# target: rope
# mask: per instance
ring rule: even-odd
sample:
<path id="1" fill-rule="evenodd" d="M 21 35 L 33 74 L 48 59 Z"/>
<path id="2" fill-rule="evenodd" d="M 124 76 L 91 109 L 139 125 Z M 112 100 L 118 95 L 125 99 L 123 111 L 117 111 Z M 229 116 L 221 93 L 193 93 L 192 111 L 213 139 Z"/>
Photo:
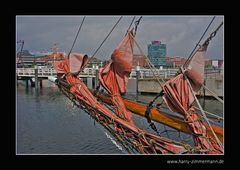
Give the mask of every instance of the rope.
<path id="1" fill-rule="evenodd" d="M 139 25 L 141 18 L 142 20 L 142 15 L 136 22 L 135 20 L 135 30 L 134 37 L 136 34 L 138 25 Z"/>
<path id="2" fill-rule="evenodd" d="M 102 112 L 101 114 L 101 110 L 98 110 L 92 106 L 88 105 L 83 99 L 83 102 L 79 96 L 78 97 L 79 102 L 81 105 L 79 106 L 87 112 L 87 113 L 98 121 L 96 118 L 96 113 L 98 113 L 102 115 L 104 117 L 105 121 L 100 122 L 104 127 L 109 129 L 112 128 L 108 125 L 110 121 Z M 149 138 L 151 142 L 151 138 L 153 137 L 149 136 L 148 137 L 143 134 L 142 133 L 142 138 L 138 138 L 141 139 L 140 142 L 141 144 L 143 139 L 145 142 L 146 140 L 147 145 L 151 145 L 152 142 L 149 143 L 151 144 L 148 144 Z M 160 141 L 158 142 L 160 143 L 156 143 L 159 147 L 163 148 L 169 152 L 171 153 L 175 153 L 170 150 L 166 148 L 162 145 Z M 143 148 L 143 152 L 150 153 L 152 153 L 147 149 Z M 69 94 L 71 94 L 72 93 L 68 90 L 70 89 L 66 89 Z M 131 132 L 131 130 L 130 129 L 131 134 L 135 135 L 136 133 Z M 142 147 L 140 148 L 136 148 L 139 152 Z M 135 139 L 135 136 L 134 136 L 129 139 Z M 156 151 L 154 148 L 153 152 L 156 153 Z M 123 127 L 126 129 L 127 129 L 127 127 Z M 168 141 L 166 138 L 165 141 Z M 121 128 L 122 130 L 122 126 L 120 126 Z M 132 141 L 130 141 L 131 143 L 132 145 Z M 129 131 L 128 129 L 127 131 Z M 175 143 L 177 143 L 176 141 Z M 145 147 L 144 145 L 143 147 Z"/>
<path id="3" fill-rule="evenodd" d="M 133 23 L 134 19 L 135 21 L 136 16 L 134 16 L 129 26 L 125 35 L 126 36 Z"/>
<path id="4" fill-rule="evenodd" d="M 155 95 L 155 97 L 152 101 L 151 100 L 147 106 L 145 113 L 145 117 L 147 118 L 149 124 L 150 122 L 151 124 L 151 120 L 149 115 L 153 107 L 153 103 L 157 100 L 157 98 L 164 95 L 163 91 L 162 90 L 159 94 L 158 93 L 156 97 Z"/>
<path id="5" fill-rule="evenodd" d="M 181 134 L 183 133 L 179 131 L 177 131 L 178 133 L 178 138 L 179 138 L 181 142 L 185 142 L 185 143 L 189 142 L 193 140 L 192 136 L 190 134 L 188 138 L 184 137 L 184 140 Z"/>
<path id="6" fill-rule="evenodd" d="M 225 119 L 220 116 L 214 114 L 210 112 L 204 110 L 204 112 L 212 116 L 214 116 L 218 118 L 219 119 L 223 120 Z M 195 109 L 200 110 L 200 108 L 193 106 Z"/>
<path id="7" fill-rule="evenodd" d="M 82 27 L 83 23 L 85 19 L 85 16 L 84 16 L 80 26 L 78 30 L 77 35 L 76 34 L 75 39 L 70 50 L 68 54 L 68 57 L 67 57 L 69 60 L 69 56 L 72 51 L 72 50 L 74 46 L 79 33 Z"/>
<path id="8" fill-rule="evenodd" d="M 164 131 L 165 131 L 168 138 L 170 138 L 168 132 L 168 130 L 167 130 L 165 125 L 163 125 L 164 127 Z"/>
<path id="9" fill-rule="evenodd" d="M 21 45 L 19 45 L 17 49 L 17 53 L 21 47 Z"/>
<path id="10" fill-rule="evenodd" d="M 204 85 L 202 85 L 202 87 L 211 93 L 217 100 L 223 104 L 224 104 L 224 101 L 220 98 L 213 92 L 208 88 Z"/>
<path id="11" fill-rule="evenodd" d="M 22 44 L 18 47 L 22 47 L 21 48 L 20 52 L 17 53 L 18 60 L 17 63 L 21 61 L 23 65 L 24 68 L 24 62 L 22 62 L 22 53 L 24 44 L 24 40 L 20 40 L 16 43 L 20 43 Z M 19 49 L 18 48 L 18 50 L 19 50 Z"/>
<path id="12" fill-rule="evenodd" d="M 205 31 L 202 35 L 195 47 L 190 54 L 188 58 L 185 63 L 184 62 L 183 68 L 185 68 L 185 66 L 189 61 L 192 57 L 194 55 L 192 55 L 195 50 L 204 36 L 212 23 L 215 18 L 215 16 L 214 16 L 211 21 L 207 27 Z"/>
<path id="13" fill-rule="evenodd" d="M 99 47 L 95 50 L 94 54 L 91 56 L 88 62 L 89 64 L 93 58 L 98 51 L 101 47 L 103 44 L 107 39 L 115 28 L 122 18 L 122 15 L 115 24 L 106 37 L 102 42 Z"/>
<path id="14" fill-rule="evenodd" d="M 150 127 L 158 134 L 159 134 L 159 133 L 155 125 L 151 120 L 150 115 L 150 113 L 153 107 L 153 103 L 157 100 L 158 97 L 163 96 L 163 91 L 162 91 L 150 102 L 149 103 L 147 106 L 144 116 L 147 118 L 147 122 L 148 122 Z"/>
<path id="15" fill-rule="evenodd" d="M 214 37 L 215 37 L 215 36 L 217 32 L 221 27 L 223 24 L 223 22 L 221 22 L 221 23 L 214 32 L 211 33 L 209 37 L 203 44 L 204 45 L 208 45 L 210 40 Z"/>
<path id="16" fill-rule="evenodd" d="M 153 148 L 155 150 L 150 151 L 149 148 L 155 144 L 160 147 L 165 149 L 166 150 L 171 153 L 173 153 L 172 151 L 166 148 L 161 143 L 155 143 L 152 137 L 146 137 L 144 131 L 140 131 L 140 133 L 138 134 L 132 132 L 127 129 L 119 124 L 118 124 L 122 130 L 123 134 L 120 133 L 122 132 L 116 132 L 113 128 L 115 127 L 111 127 L 109 123 L 112 121 L 107 117 L 100 112 L 102 111 L 99 111 L 94 108 L 91 107 L 93 106 L 89 106 L 83 101 L 78 101 L 81 103 L 78 105 L 76 105 L 82 109 L 98 122 L 106 128 L 118 141 L 122 143 L 125 149 L 130 153 L 130 149 L 133 151 L 132 149 L 137 149 L 135 150 L 141 153 L 157 153 L 161 152 L 158 150 L 158 152 Z M 103 116 L 104 121 L 99 121 L 99 120 L 96 115 L 97 115 L 98 112 L 101 116 Z M 69 98 L 72 98 L 66 94 L 71 94 L 69 90 L 70 89 L 65 89 L 67 93 L 63 93 Z M 127 134 L 128 133 L 132 134 L 128 137 L 123 135 Z M 162 140 L 167 141 L 167 139 L 161 138 Z M 137 142 L 134 146 L 134 141 Z M 136 139 L 137 136 L 139 136 L 139 138 Z M 132 148 L 129 148 L 130 145 Z M 177 143 L 176 141 L 173 143 Z M 144 143 L 144 144 L 142 143 L 143 141 Z M 81 107 L 84 106 L 86 107 Z"/>
<path id="17" fill-rule="evenodd" d="M 221 142 L 214 131 L 210 123 L 209 122 L 209 121 L 199 102 L 195 94 L 194 93 L 194 92 L 190 83 L 187 77 L 188 76 L 186 76 L 183 74 L 187 81 L 191 90 L 191 92 L 195 95 L 193 95 L 198 105 L 203 116 L 210 128 L 212 133 L 213 133 L 214 136 L 218 144 L 221 148 L 223 151 L 223 146 Z M 183 70 L 182 71 L 183 73 Z"/>

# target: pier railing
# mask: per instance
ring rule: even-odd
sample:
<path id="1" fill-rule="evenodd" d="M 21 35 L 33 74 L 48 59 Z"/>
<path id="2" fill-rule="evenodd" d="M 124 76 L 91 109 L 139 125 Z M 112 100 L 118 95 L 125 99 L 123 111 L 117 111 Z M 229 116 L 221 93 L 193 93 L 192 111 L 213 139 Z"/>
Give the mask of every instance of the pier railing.
<path id="1" fill-rule="evenodd" d="M 223 77 L 224 73 L 224 69 L 222 68 L 208 68 L 210 69 L 206 68 L 205 71 L 205 78 L 216 78 Z"/>
<path id="2" fill-rule="evenodd" d="M 147 69 L 140 69 L 139 72 L 140 73 L 140 77 L 141 79 L 146 78 L 151 78 L 155 76 L 153 75 L 160 77 L 167 78 L 175 76 L 179 69 L 157 69 L 153 70 Z M 136 73 L 137 73 L 135 69 L 133 69 L 130 75 L 130 78 L 132 78 L 136 77 Z"/>
<path id="3" fill-rule="evenodd" d="M 20 77 L 35 77 L 35 69 L 33 68 L 16 68 L 16 75 Z M 57 75 L 57 73 L 54 68 L 38 68 L 38 77 L 44 77 L 53 76 Z M 85 68 L 83 72 L 80 73 L 80 77 L 95 77 L 96 75 L 96 69 L 94 68 Z"/>
<path id="4" fill-rule="evenodd" d="M 172 69 L 156 69 L 151 71 L 150 69 L 140 69 L 139 71 L 140 75 L 140 79 L 147 78 L 153 78 L 155 73 L 155 76 L 159 76 L 163 78 L 170 78 L 175 76 L 179 70 L 180 69 L 174 69 L 170 68 Z M 16 70 L 16 74 L 17 76 L 26 77 L 33 77 L 35 76 L 35 72 L 34 68 L 17 68 Z M 54 76 L 57 74 L 54 68 L 38 68 L 38 77 L 43 77 Z M 205 69 L 205 77 L 207 78 L 211 78 L 211 77 L 215 78 L 223 75 L 223 69 Z M 80 77 L 95 77 L 96 75 L 96 68 L 85 68 L 83 72 L 80 73 Z M 136 78 L 136 73 L 137 75 L 136 69 L 132 69 L 132 71 L 130 75 L 130 78 Z M 154 75 L 153 73 L 154 71 Z"/>
<path id="5" fill-rule="evenodd" d="M 34 77 L 35 75 L 35 69 L 33 68 L 17 68 L 16 70 L 16 74 L 17 76 L 26 77 Z M 44 77 L 53 76 L 57 74 L 54 68 L 38 68 L 38 77 Z"/>
<path id="6" fill-rule="evenodd" d="M 176 76 L 176 75 L 179 71 L 179 69 L 177 68 L 169 68 L 165 69 L 157 69 L 153 70 L 147 69 L 140 69 L 139 71 L 140 75 L 140 79 L 147 78 L 152 78 L 155 76 L 165 78 L 170 78 Z M 205 71 L 205 78 L 215 78 L 222 77 L 224 73 L 224 69 L 220 68 L 209 68 L 211 69 L 206 68 Z M 136 71 L 137 70 L 133 69 L 130 75 L 130 78 L 135 78 L 136 76 Z M 154 74 L 153 73 L 154 71 Z"/>

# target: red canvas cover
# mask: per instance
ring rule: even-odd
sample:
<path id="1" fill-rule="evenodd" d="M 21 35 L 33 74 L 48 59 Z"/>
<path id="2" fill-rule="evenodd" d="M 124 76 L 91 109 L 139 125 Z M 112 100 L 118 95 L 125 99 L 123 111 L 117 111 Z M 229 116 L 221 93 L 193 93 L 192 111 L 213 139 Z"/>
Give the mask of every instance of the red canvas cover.
<path id="1" fill-rule="evenodd" d="M 203 123 L 200 119 L 200 117 L 197 113 L 192 106 L 194 100 L 194 96 L 202 86 L 204 79 L 204 60 L 206 48 L 200 47 L 196 53 L 193 57 L 189 62 L 186 70 L 182 73 L 171 79 L 164 84 L 163 87 L 164 94 L 163 98 L 166 103 L 171 110 L 180 114 L 184 116 L 194 134 L 195 134 L 194 138 L 195 144 L 203 149 L 209 149 L 211 153 L 221 153 L 222 151 L 220 147 L 212 140 L 211 140 Z M 193 93 L 187 81 L 186 77 L 188 78 L 191 85 L 193 89 Z"/>
<path id="2" fill-rule="evenodd" d="M 128 32 L 128 33 L 114 51 L 111 57 L 112 61 L 108 64 L 104 68 L 100 69 L 99 76 L 99 80 L 101 84 L 112 96 L 112 100 L 114 104 L 116 107 L 116 113 L 121 117 L 128 121 L 133 125 L 134 125 L 134 123 L 132 119 L 132 113 L 128 111 L 127 110 L 122 99 L 121 94 L 122 94 L 126 93 L 128 78 L 129 74 L 130 74 L 132 69 L 133 51 L 133 37 L 129 34 L 132 34 L 132 32 Z"/>
<path id="3" fill-rule="evenodd" d="M 127 118 L 130 120 L 122 120 L 124 119 L 118 117 L 112 112 L 102 104 L 98 102 L 98 101 L 92 94 L 87 87 L 80 78 L 70 72 L 69 61 L 69 59 L 65 59 L 65 60 L 57 64 L 55 67 L 60 77 L 65 77 L 68 83 L 71 87 L 70 88 L 70 92 L 79 100 L 84 102 L 90 106 L 103 113 L 112 120 L 126 127 L 133 132 L 137 134 L 145 134 L 149 136 L 155 140 L 158 144 L 166 148 L 172 152 L 177 153 L 183 153 L 187 151 L 183 146 L 176 145 L 174 144 L 169 140 L 168 141 L 164 140 L 158 136 L 148 133 L 146 133 L 142 130 L 133 125 L 131 118 Z M 122 99 L 120 95 L 116 95 L 112 100 L 113 100 L 117 107 L 119 107 L 119 112 L 121 109 L 125 109 L 121 110 L 126 114 L 125 106 L 124 105 L 121 101 L 123 100 Z M 115 95 L 120 93 L 116 91 L 113 89 L 117 89 L 116 84 L 117 86 L 117 83 L 113 81 L 114 88 L 112 89 Z M 158 147 L 162 152 L 163 153 L 168 153 L 167 149 L 162 149 Z M 80 64 L 78 69 L 82 70 L 84 66 L 84 64 Z M 109 75 L 112 76 L 114 76 L 112 71 Z M 116 132 L 118 129 L 116 126 L 115 128 Z M 113 77 L 109 77 L 112 78 L 116 81 Z M 145 140 L 141 142 L 146 142 Z M 105 68 L 109 68 L 109 66 Z M 127 114 L 129 113 L 131 112 L 127 112 Z"/>

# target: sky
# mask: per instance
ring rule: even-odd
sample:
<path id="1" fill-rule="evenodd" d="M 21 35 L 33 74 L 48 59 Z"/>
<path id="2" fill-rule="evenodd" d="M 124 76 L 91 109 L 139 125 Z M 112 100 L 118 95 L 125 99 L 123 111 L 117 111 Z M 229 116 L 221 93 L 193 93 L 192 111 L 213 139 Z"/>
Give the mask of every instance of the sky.
<path id="1" fill-rule="evenodd" d="M 150 44 L 154 40 L 160 41 L 167 46 L 167 56 L 177 56 L 188 57 L 194 48 L 210 22 L 214 16 L 210 16 L 206 15 L 202 16 L 197 15 L 193 16 L 161 16 L 157 15 L 153 16 L 143 16 L 139 24 L 136 36 L 136 40 L 143 49 L 145 54 L 147 55 L 147 44 Z M 58 50 L 67 53 L 69 52 L 73 43 L 79 27 L 84 16 L 25 16 L 16 16 L 16 42 L 20 40 L 24 40 L 24 45 L 23 49 L 33 52 L 42 52 L 50 51 L 54 44 L 57 44 Z M 100 45 L 120 16 L 111 16 L 86 16 L 80 32 L 78 36 L 72 52 L 78 52 L 88 54 L 90 57 Z M 123 16 L 119 23 L 113 31 L 95 56 L 100 59 L 110 59 L 111 54 L 120 41 L 122 40 L 134 16 Z M 224 23 L 208 46 L 207 55 L 209 59 L 224 59 Z M 201 45 L 211 32 L 215 30 L 222 21 L 224 22 L 224 16 L 216 16 L 213 22 L 200 43 Z M 140 51 L 135 46 L 134 53 L 140 55 Z M 16 43 L 16 50 L 20 44 Z M 137 20 L 140 16 L 136 16 Z"/>

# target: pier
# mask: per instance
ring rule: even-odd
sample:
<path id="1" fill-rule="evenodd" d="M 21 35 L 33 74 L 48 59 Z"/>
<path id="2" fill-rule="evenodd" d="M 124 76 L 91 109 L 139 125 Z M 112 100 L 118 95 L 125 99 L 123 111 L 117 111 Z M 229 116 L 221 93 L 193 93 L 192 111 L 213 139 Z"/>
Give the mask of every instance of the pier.
<path id="1" fill-rule="evenodd" d="M 154 70 L 146 69 L 138 69 L 140 70 L 132 69 L 129 79 L 136 79 L 136 92 L 141 93 L 159 93 L 161 90 L 161 88 L 157 81 L 154 77 L 154 75 L 161 77 L 166 81 L 170 78 L 175 76 L 180 69 L 174 68 L 169 69 L 158 69 Z M 16 71 L 17 80 L 26 80 L 26 86 L 28 89 L 28 83 L 30 80 L 31 87 L 35 87 L 36 74 L 37 76 L 37 82 L 40 82 L 40 89 L 42 86 L 42 81 L 50 76 L 56 76 L 57 74 L 54 68 L 44 68 L 39 67 L 35 68 L 17 68 Z M 205 85 L 219 96 L 223 97 L 223 69 L 205 69 Z M 90 88 L 95 88 L 97 84 L 97 80 L 96 76 L 99 70 L 96 68 L 85 68 L 79 75 L 85 83 Z M 203 95 L 208 96 L 212 95 L 206 91 L 200 90 L 198 95 L 203 96 Z"/>
<path id="2" fill-rule="evenodd" d="M 26 88 L 30 87 L 29 86 L 29 80 L 31 84 L 31 87 L 36 87 L 37 90 L 38 86 L 39 88 L 38 83 L 40 83 L 40 89 L 42 86 L 42 82 L 43 80 L 47 80 L 49 76 L 57 76 L 57 73 L 54 68 L 46 68 L 37 67 L 33 68 L 16 68 L 16 75 L 17 81 L 20 80 L 22 80 L 26 82 Z M 94 88 L 96 85 L 97 84 L 96 75 L 98 73 L 98 69 L 94 68 L 85 68 L 83 72 L 79 75 L 83 80 L 86 84 L 88 84 L 90 88 Z"/>
<path id="3" fill-rule="evenodd" d="M 222 97 L 224 96 L 223 91 L 223 83 L 224 79 L 223 74 L 224 74 L 223 69 L 205 69 L 205 86 L 206 86 L 212 91 L 220 97 Z M 145 69 L 143 73 L 140 69 L 140 76 L 138 80 L 138 92 L 141 93 L 158 93 L 162 90 L 160 85 L 159 85 L 157 80 L 153 77 L 153 74 L 148 72 Z M 165 69 L 164 71 L 160 72 L 158 72 L 156 71 L 155 75 L 159 75 L 166 81 L 170 79 L 172 77 L 177 73 L 178 69 Z M 202 96 L 212 96 L 212 94 L 202 88 L 197 95 Z"/>

